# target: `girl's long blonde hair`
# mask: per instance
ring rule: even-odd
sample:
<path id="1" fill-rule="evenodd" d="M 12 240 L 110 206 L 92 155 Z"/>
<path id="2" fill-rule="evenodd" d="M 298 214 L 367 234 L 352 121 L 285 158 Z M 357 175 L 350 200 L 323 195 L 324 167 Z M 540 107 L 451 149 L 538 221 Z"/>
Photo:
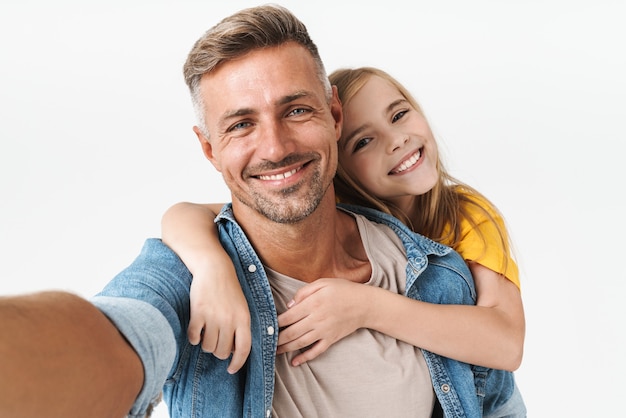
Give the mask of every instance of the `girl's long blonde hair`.
<path id="1" fill-rule="evenodd" d="M 491 206 L 491 210 L 497 212 L 497 208 L 484 196 L 473 188 L 451 176 L 445 169 L 439 157 L 436 164 L 439 176 L 436 185 L 425 194 L 416 196 L 414 213 L 407 214 L 391 203 L 375 196 L 363 188 L 358 181 L 350 176 L 340 163 L 334 181 L 337 197 L 340 202 L 370 207 L 395 216 L 416 232 L 456 249 L 462 238 L 461 229 L 461 221 L 465 219 L 477 230 L 484 243 L 483 253 L 486 251 L 486 239 L 477 226 L 477 220 L 471 215 L 470 205 L 481 212 L 497 226 L 504 256 L 503 267 L 505 272 L 510 248 L 507 233 L 493 217 L 490 211 L 478 202 L 484 201 Z M 386 72 L 372 67 L 360 67 L 362 68 L 336 70 L 329 76 L 331 84 L 337 86 L 340 100 L 345 106 L 372 76 L 377 76 L 389 81 L 422 116 L 425 115 L 417 102 L 404 86 Z"/>

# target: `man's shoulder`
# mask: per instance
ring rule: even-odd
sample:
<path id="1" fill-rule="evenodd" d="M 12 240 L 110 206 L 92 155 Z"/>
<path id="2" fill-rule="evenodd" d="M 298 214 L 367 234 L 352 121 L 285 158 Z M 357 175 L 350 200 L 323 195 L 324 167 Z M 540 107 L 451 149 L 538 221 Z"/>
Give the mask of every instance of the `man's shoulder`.
<path id="1" fill-rule="evenodd" d="M 144 243 L 140 253 L 139 258 L 153 259 L 156 258 L 161 259 L 168 262 L 181 262 L 180 258 L 177 255 L 174 251 L 159 238 L 147 238 Z"/>
<path id="2" fill-rule="evenodd" d="M 140 252 L 128 267 L 118 274 L 121 275 L 134 275 L 139 274 L 149 276 L 175 276 L 188 274 L 188 270 L 186 266 L 177 254 L 159 238 L 147 238 L 144 242 Z"/>

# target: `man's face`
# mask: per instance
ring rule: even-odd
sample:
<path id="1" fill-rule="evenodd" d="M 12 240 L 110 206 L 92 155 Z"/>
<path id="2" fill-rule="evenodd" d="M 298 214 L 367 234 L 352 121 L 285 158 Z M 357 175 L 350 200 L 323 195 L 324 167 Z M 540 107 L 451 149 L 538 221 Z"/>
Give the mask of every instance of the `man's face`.
<path id="1" fill-rule="evenodd" d="M 281 46 L 256 50 L 240 58 L 223 64 L 201 79 L 201 89 L 206 111 L 205 118 L 210 138 L 209 142 L 196 130 L 208 158 L 221 173 L 233 195 L 233 206 L 239 218 L 249 207 L 272 221 L 282 223 L 295 223 L 305 218 L 315 210 L 330 186 L 337 167 L 337 141 L 340 135 L 341 117 L 340 105 L 335 93 L 330 104 L 326 100 L 323 86 L 316 75 L 314 61 L 307 49 L 294 43 L 288 43 Z"/>

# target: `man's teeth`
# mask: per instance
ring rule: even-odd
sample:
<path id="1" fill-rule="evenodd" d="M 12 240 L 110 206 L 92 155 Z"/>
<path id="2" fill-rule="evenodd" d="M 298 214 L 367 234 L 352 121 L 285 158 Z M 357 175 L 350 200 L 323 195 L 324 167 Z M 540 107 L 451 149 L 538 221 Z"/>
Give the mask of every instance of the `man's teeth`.
<path id="1" fill-rule="evenodd" d="M 290 171 L 284 173 L 271 175 L 261 175 L 258 177 L 262 180 L 280 180 L 285 179 L 291 176 L 296 173 L 299 169 L 297 168 Z"/>
<path id="2" fill-rule="evenodd" d="M 395 171 L 394 169 L 394 173 L 398 173 L 406 170 L 413 166 L 419 159 L 421 155 L 421 151 L 419 151 L 413 155 L 408 159 L 401 164 Z"/>

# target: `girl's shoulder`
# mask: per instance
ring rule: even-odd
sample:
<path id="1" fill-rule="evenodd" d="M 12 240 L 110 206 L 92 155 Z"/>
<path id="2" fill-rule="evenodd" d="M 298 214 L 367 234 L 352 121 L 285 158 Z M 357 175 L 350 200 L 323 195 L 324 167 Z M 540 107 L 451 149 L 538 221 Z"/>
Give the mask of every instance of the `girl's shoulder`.
<path id="1" fill-rule="evenodd" d="M 484 266 L 505 276 L 519 287 L 520 285 L 518 268 L 511 251 L 508 233 L 504 219 L 494 204 L 483 195 L 470 189 L 458 188 L 457 192 L 464 214 L 459 221 L 460 239 L 455 248 L 465 260 L 470 260 L 478 262 Z"/>
<path id="2" fill-rule="evenodd" d="M 503 217 L 497 207 L 485 196 L 474 189 L 464 186 L 455 186 L 455 191 L 459 197 L 460 204 L 463 208 L 473 219 L 477 220 L 484 219 L 485 217 L 499 220 Z"/>

